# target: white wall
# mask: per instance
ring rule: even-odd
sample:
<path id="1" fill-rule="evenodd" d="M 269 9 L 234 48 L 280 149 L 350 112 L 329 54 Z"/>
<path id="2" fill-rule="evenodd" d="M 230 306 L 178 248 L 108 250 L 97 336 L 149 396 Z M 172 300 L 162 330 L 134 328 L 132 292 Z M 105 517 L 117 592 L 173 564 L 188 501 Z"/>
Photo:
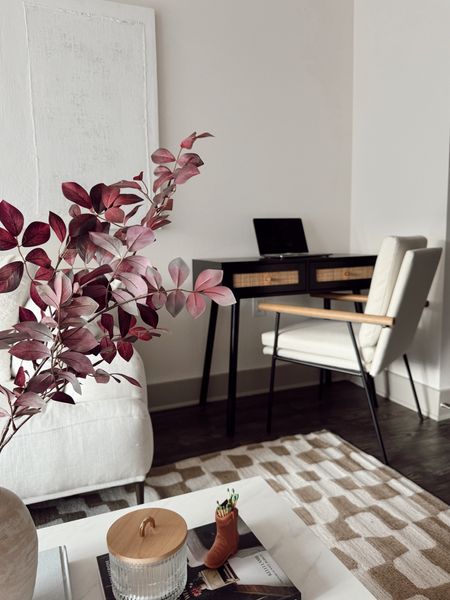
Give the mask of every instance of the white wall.
<path id="1" fill-rule="evenodd" d="M 449 45 L 450 3 L 446 0 L 355 0 L 354 11 L 353 144 L 352 171 L 351 251 L 376 251 L 381 239 L 388 234 L 423 234 L 429 238 L 429 245 L 444 245 L 447 236 L 450 109 L 450 60 Z M 448 311 L 449 295 L 443 296 L 444 276 L 450 278 L 448 257 L 442 262 L 430 297 L 432 301 L 422 320 L 423 329 L 419 332 L 410 353 L 415 379 L 435 389 L 442 389 L 450 386 L 448 338 L 442 335 L 444 316 Z M 392 366 L 393 372 L 404 375 L 403 364 Z"/>
<path id="2" fill-rule="evenodd" d="M 276 3 L 257 0 L 146 0 L 139 3 L 156 9 L 160 143 L 173 148 L 181 137 L 195 129 L 212 131 L 216 138 L 198 143 L 197 149 L 206 162 L 202 175 L 178 190 L 173 224 L 160 234 L 151 257 L 162 268 L 173 256 L 182 255 L 189 264 L 193 257 L 254 256 L 257 250 L 252 223 L 253 216 L 303 216 L 311 250 L 348 251 L 350 206 L 352 6 L 351 0 L 337 3 L 332 0 L 282 0 Z M 172 334 L 141 349 L 144 355 L 150 383 L 195 377 L 201 373 L 207 322 L 206 315 L 195 323 L 187 316 L 180 316 L 175 320 L 168 316 L 162 320 Z M 262 357 L 259 332 L 272 325 L 272 318 L 252 318 L 251 301 L 243 301 L 239 368 L 248 369 L 268 364 L 267 358 Z M 227 371 L 228 331 L 228 310 L 219 325 L 213 372 Z"/>

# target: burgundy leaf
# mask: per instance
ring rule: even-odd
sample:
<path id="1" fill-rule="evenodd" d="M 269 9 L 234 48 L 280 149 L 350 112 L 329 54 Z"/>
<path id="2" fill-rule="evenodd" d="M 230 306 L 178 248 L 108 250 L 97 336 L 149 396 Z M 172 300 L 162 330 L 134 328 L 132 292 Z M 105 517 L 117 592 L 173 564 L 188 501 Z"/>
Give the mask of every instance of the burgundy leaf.
<path id="1" fill-rule="evenodd" d="M 115 345 L 109 338 L 105 337 L 100 341 L 100 354 L 107 363 L 111 363 L 115 357 L 117 352 Z"/>
<path id="2" fill-rule="evenodd" d="M 114 373 L 110 375 L 115 375 L 119 377 L 121 377 L 125 379 L 130 383 L 138 387 L 142 387 L 140 383 L 134 378 L 128 375 L 120 373 Z"/>
<path id="3" fill-rule="evenodd" d="M 90 237 L 94 244 L 102 248 L 111 254 L 120 257 L 123 246 L 121 242 L 118 238 L 111 236 L 105 233 L 90 232 Z"/>
<path id="4" fill-rule="evenodd" d="M 21 281 L 24 269 L 23 261 L 14 261 L 7 264 L 0 268 L 0 293 L 4 293 L 14 291 L 19 285 Z"/>
<path id="5" fill-rule="evenodd" d="M 123 210 L 120 208 L 116 207 L 112 207 L 108 209 L 107 209 L 105 213 L 105 218 L 109 221 L 113 223 L 123 223 L 125 218 L 125 214 Z"/>
<path id="6" fill-rule="evenodd" d="M 141 187 L 137 182 L 136 180 L 132 181 L 128 180 L 121 180 L 111 185 L 114 187 L 123 188 L 130 188 L 141 189 Z"/>
<path id="7" fill-rule="evenodd" d="M 37 290 L 37 286 L 33 281 L 30 285 L 30 296 L 33 301 L 37 306 L 43 310 L 46 310 L 47 306 L 47 305 L 42 299 L 39 294 Z"/>
<path id="8" fill-rule="evenodd" d="M 57 391 L 51 395 L 51 400 L 64 403 L 71 404 L 75 404 L 75 403 L 72 397 L 68 394 L 64 392 L 60 391 Z"/>
<path id="9" fill-rule="evenodd" d="M 144 327 L 134 327 L 129 330 L 128 336 L 132 336 L 134 338 L 144 341 L 148 341 L 152 339 L 152 335 L 150 331 Z"/>
<path id="10" fill-rule="evenodd" d="M 59 356 L 59 360 L 60 360 L 79 374 L 83 375 L 94 374 L 94 369 L 90 360 L 84 354 L 74 351 L 63 351 Z"/>
<path id="11" fill-rule="evenodd" d="M 182 258 L 179 257 L 172 260 L 169 264 L 168 269 L 173 282 L 177 288 L 181 287 L 186 280 L 189 274 L 189 268 Z"/>
<path id="12" fill-rule="evenodd" d="M 115 204 L 115 202 L 118 197 L 120 193 L 120 189 L 116 187 L 112 186 L 105 186 L 102 190 L 102 200 L 103 204 L 107 209 L 113 207 Z"/>
<path id="13" fill-rule="evenodd" d="M 104 192 L 107 186 L 103 183 L 99 183 L 92 187 L 90 191 L 90 195 L 92 203 L 94 210 L 98 213 L 102 213 L 105 208 L 102 200 Z"/>
<path id="14" fill-rule="evenodd" d="M 33 340 L 28 341 L 22 341 L 18 343 L 9 350 L 10 354 L 18 358 L 25 360 L 39 360 L 50 356 L 50 351 L 48 347 L 43 343 L 39 341 Z"/>
<path id="15" fill-rule="evenodd" d="M 92 271 L 87 273 L 81 277 L 80 276 L 79 282 L 81 286 L 85 285 L 89 282 L 103 275 L 112 271 L 110 264 L 106 264 L 92 270 Z"/>
<path id="16" fill-rule="evenodd" d="M 19 323 L 14 326 L 17 331 L 25 335 L 30 339 L 45 342 L 49 342 L 53 340 L 53 335 L 49 328 L 44 324 L 39 322 L 29 321 L 27 322 Z"/>
<path id="17" fill-rule="evenodd" d="M 23 366 L 20 366 L 15 377 L 14 381 L 15 385 L 23 388 L 25 386 L 26 380 L 26 375 Z"/>
<path id="18" fill-rule="evenodd" d="M 197 318 L 204 312 L 206 308 L 206 304 L 204 299 L 199 293 L 193 292 L 189 294 L 186 303 L 186 308 L 193 318 Z"/>
<path id="19" fill-rule="evenodd" d="M 63 242 L 66 236 L 67 230 L 66 226 L 62 218 L 58 215 L 50 211 L 49 214 L 49 222 L 50 226 L 56 235 L 60 242 Z"/>
<path id="20" fill-rule="evenodd" d="M 22 213 L 14 206 L 10 204 L 3 199 L 0 203 L 0 220 L 9 233 L 16 237 L 20 234 L 23 228 L 24 222 L 24 218 Z"/>
<path id="21" fill-rule="evenodd" d="M 180 144 L 181 148 L 187 149 L 191 149 L 196 139 L 196 132 L 194 132 L 184 139 L 182 141 Z"/>
<path id="22" fill-rule="evenodd" d="M 107 313 L 103 313 L 101 317 L 99 325 L 108 333 L 111 338 L 114 336 L 114 319 L 112 315 Z"/>
<path id="23" fill-rule="evenodd" d="M 64 196 L 69 200 L 80 206 L 88 209 L 92 209 L 92 202 L 90 197 L 86 190 L 81 186 L 74 182 L 66 182 L 62 184 L 62 191 Z"/>
<path id="24" fill-rule="evenodd" d="M 119 354 L 124 360 L 129 361 L 133 355 L 134 350 L 132 344 L 128 342 L 120 341 L 119 341 L 117 345 L 117 349 Z"/>
<path id="25" fill-rule="evenodd" d="M 134 323 L 136 321 L 134 317 L 125 311 L 119 306 L 118 309 L 118 313 L 119 327 L 120 333 L 122 338 L 126 337 L 130 328 L 132 324 L 132 319 L 134 319 Z"/>
<path id="26" fill-rule="evenodd" d="M 45 404 L 43 398 L 34 392 L 28 391 L 18 397 L 15 403 L 15 406 L 19 406 L 27 408 L 31 408 L 40 410 Z"/>
<path id="27" fill-rule="evenodd" d="M 149 325 L 153 328 L 157 327 L 158 323 L 158 315 L 156 311 L 150 307 L 146 305 L 138 304 L 138 309 L 141 317 L 144 322 Z"/>
<path id="28" fill-rule="evenodd" d="M 142 181 L 143 179 L 143 172 L 142 170 L 139 174 L 133 177 L 133 180 L 138 181 Z"/>
<path id="29" fill-rule="evenodd" d="M 200 139 L 208 137 L 214 137 L 213 134 L 212 134 L 208 132 L 202 132 L 202 133 L 197 135 L 196 138 L 196 139 Z"/>
<path id="30" fill-rule="evenodd" d="M 36 221 L 31 223 L 25 230 L 22 239 L 22 244 L 24 247 L 37 246 L 45 243 L 49 240 L 50 236 L 50 227 L 48 223 L 40 222 Z"/>
<path id="31" fill-rule="evenodd" d="M 154 181 L 153 186 L 152 188 L 154 193 L 163 185 L 174 178 L 174 176 L 171 171 L 170 173 L 165 173 L 163 174 Z"/>
<path id="32" fill-rule="evenodd" d="M 224 286 L 217 286 L 203 290 L 202 291 L 203 294 L 207 296 L 218 304 L 222 306 L 227 306 L 235 303 L 236 301 L 235 297 L 230 289 Z"/>
<path id="33" fill-rule="evenodd" d="M 131 252 L 135 252 L 144 248 L 155 240 L 155 235 L 153 231 L 147 227 L 143 227 L 139 225 L 135 225 L 127 228 L 126 233 L 126 244 L 128 248 Z"/>
<path id="34" fill-rule="evenodd" d="M 38 393 L 42 393 L 49 389 L 53 386 L 54 382 L 54 378 L 50 371 L 48 370 L 40 373 L 32 377 L 28 383 L 27 388 L 29 391 L 33 391 Z"/>
<path id="35" fill-rule="evenodd" d="M 16 238 L 8 231 L 6 229 L 0 228 L 0 250 L 3 251 L 12 249 L 18 245 Z M 1 202 L 0 205 L 1 207 Z"/>
<path id="36" fill-rule="evenodd" d="M 41 266 L 47 268 L 51 266 L 51 261 L 48 255 L 43 249 L 39 248 L 35 248 L 28 253 L 25 258 L 27 262 Z"/>
<path id="37" fill-rule="evenodd" d="M 94 214 L 84 213 L 76 216 L 70 221 L 69 226 L 69 233 L 70 237 L 76 237 L 95 230 L 97 223 L 97 218 Z"/>
<path id="38" fill-rule="evenodd" d="M 75 297 L 70 304 L 64 308 L 65 312 L 69 317 L 73 317 L 88 316 L 94 313 L 97 309 L 99 304 L 89 297 L 84 296 L 80 297 Z"/>
<path id="39" fill-rule="evenodd" d="M 22 306 L 20 306 L 19 309 L 19 321 L 22 322 L 37 321 L 37 319 L 33 311 Z"/>
<path id="40" fill-rule="evenodd" d="M 189 163 L 180 169 L 176 169 L 175 174 L 175 178 L 174 180 L 176 184 L 183 184 L 192 177 L 200 174 L 199 169 L 193 163 Z"/>
<path id="41" fill-rule="evenodd" d="M 8 398 L 8 403 L 10 404 L 14 404 L 16 400 L 16 396 L 7 388 L 1 385 L 0 386 L 0 393 L 4 395 Z"/>
<path id="42" fill-rule="evenodd" d="M 64 251 L 63 257 L 66 262 L 70 265 L 72 266 L 74 263 L 77 257 L 77 252 L 75 249 L 71 249 L 69 248 Z"/>
<path id="43" fill-rule="evenodd" d="M 202 166 L 204 163 L 198 154 L 194 153 L 185 153 L 179 158 L 178 163 L 179 167 L 182 167 L 189 163 L 194 165 L 198 167 Z"/>
<path id="44" fill-rule="evenodd" d="M 135 194 L 120 194 L 117 199 L 115 203 L 115 206 L 119 206 L 130 205 L 138 203 L 143 201 L 143 198 L 140 197 Z"/>
<path id="45" fill-rule="evenodd" d="M 36 272 L 34 276 L 35 279 L 46 281 L 50 281 L 53 277 L 56 270 L 52 267 L 47 268 L 45 267 L 39 267 Z"/>
<path id="46" fill-rule="evenodd" d="M 207 269 L 199 274 L 196 280 L 194 288 L 196 292 L 202 291 L 206 289 L 214 287 L 221 283 L 223 276 L 223 270 Z"/>
<path id="47" fill-rule="evenodd" d="M 86 353 L 99 345 L 99 343 L 91 332 L 86 328 L 82 328 L 78 329 L 65 331 L 62 335 L 62 340 L 65 346 L 72 350 L 79 352 Z"/>
<path id="48" fill-rule="evenodd" d="M 175 157 L 168 149 L 160 148 L 151 155 L 151 159 L 153 163 L 158 164 L 162 164 L 169 163 L 177 161 Z"/>
<path id="49" fill-rule="evenodd" d="M 184 307 L 186 303 L 186 299 L 184 293 L 180 290 L 176 290 L 169 293 L 167 297 L 166 306 L 167 311 L 173 316 L 171 317 L 176 317 L 181 311 Z"/>

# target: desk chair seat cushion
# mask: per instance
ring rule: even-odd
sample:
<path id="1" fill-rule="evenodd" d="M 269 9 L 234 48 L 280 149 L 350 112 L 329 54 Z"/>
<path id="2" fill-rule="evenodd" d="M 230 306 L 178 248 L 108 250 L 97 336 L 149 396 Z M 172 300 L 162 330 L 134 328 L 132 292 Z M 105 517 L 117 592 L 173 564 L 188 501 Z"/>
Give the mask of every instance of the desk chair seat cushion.
<path id="1" fill-rule="evenodd" d="M 278 356 L 303 362 L 310 362 L 315 364 L 359 371 L 359 367 L 350 335 L 346 323 L 315 319 L 307 319 L 294 326 L 280 330 L 278 341 Z M 263 354 L 272 355 L 275 334 L 273 330 L 262 334 Z M 354 324 L 355 336 L 357 336 L 360 325 Z M 370 365 L 365 363 L 366 369 Z"/>
<path id="2" fill-rule="evenodd" d="M 393 292 L 404 257 L 407 251 L 426 247 L 427 239 L 422 236 L 410 236 L 406 237 L 390 236 L 384 239 L 377 257 L 366 306 L 364 311 L 369 314 L 380 315 L 386 315 L 390 304 Z M 362 324 L 359 333 L 359 344 L 365 361 L 371 361 L 382 330 L 379 325 Z"/>

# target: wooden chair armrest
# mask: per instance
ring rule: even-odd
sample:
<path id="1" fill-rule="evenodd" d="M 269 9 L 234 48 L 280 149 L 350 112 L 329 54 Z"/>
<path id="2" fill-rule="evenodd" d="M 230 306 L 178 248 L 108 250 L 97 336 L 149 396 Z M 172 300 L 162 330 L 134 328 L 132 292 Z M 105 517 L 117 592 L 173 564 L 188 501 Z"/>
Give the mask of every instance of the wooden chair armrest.
<path id="1" fill-rule="evenodd" d="M 258 306 L 261 311 L 272 312 L 284 314 L 288 314 L 339 321 L 373 324 L 388 327 L 392 327 L 396 320 L 392 317 L 367 314 L 344 311 L 324 309 L 320 308 L 296 306 L 291 305 L 267 303 L 260 303 Z"/>
<path id="2" fill-rule="evenodd" d="M 366 303 L 368 299 L 368 295 L 364 294 L 341 293 L 337 292 L 333 292 L 331 293 L 314 293 L 310 294 L 311 297 L 341 301 L 357 302 L 362 303 Z"/>

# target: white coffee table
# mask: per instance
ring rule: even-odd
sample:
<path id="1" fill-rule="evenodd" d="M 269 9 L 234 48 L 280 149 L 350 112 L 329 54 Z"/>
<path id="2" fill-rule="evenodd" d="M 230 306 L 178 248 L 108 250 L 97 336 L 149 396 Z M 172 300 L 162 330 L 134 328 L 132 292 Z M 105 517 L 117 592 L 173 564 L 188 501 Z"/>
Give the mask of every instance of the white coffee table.
<path id="1" fill-rule="evenodd" d="M 301 592 L 303 600 L 320 599 L 324 600 L 375 599 L 372 595 L 322 543 L 291 509 L 287 503 L 259 476 L 230 484 L 202 490 L 150 503 L 144 506 L 164 507 L 175 510 L 184 517 L 190 529 L 213 521 L 216 500 L 225 497 L 227 487 L 233 487 L 240 493 L 239 512 L 244 520 Z M 102 596 L 97 571 L 96 556 L 107 552 L 105 537 L 109 526 L 121 515 L 136 508 L 132 507 L 38 530 L 39 549 L 44 550 L 60 545 L 66 545 L 68 553 L 73 600 L 101 600 Z"/>

